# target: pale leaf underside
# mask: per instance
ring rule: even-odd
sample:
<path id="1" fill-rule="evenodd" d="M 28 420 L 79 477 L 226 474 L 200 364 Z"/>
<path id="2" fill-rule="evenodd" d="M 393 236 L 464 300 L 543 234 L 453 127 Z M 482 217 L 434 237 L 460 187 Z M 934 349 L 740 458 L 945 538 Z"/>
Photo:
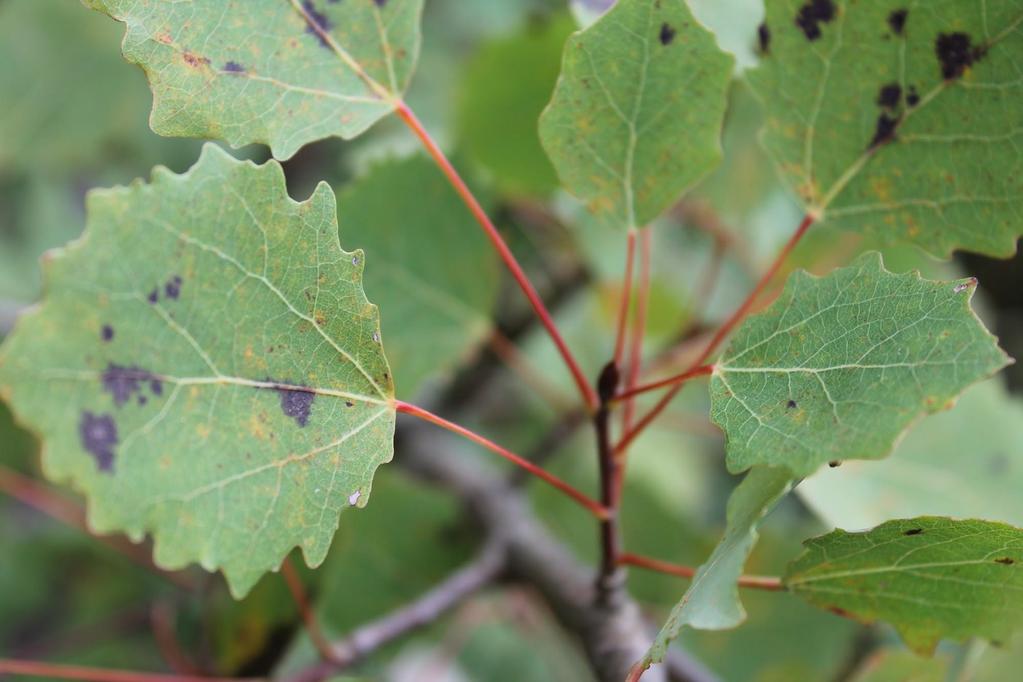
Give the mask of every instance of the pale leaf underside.
<path id="1" fill-rule="evenodd" d="M 569 39 L 565 48 L 562 72 L 551 101 L 540 120 L 540 138 L 566 189 L 582 199 L 602 222 L 621 229 L 645 226 L 676 200 L 681 192 L 711 170 L 722 158 L 719 139 L 733 59 L 718 49 L 712 35 L 695 21 L 683 0 L 621 0 L 596 23 Z"/>
<path id="2" fill-rule="evenodd" d="M 338 244 L 335 195 L 322 183 L 305 203 L 295 203 L 286 195 L 283 171 L 275 161 L 261 166 L 236 161 L 209 144 L 195 167 L 180 177 L 158 167 L 151 183 L 90 193 L 85 237 L 51 258 L 46 267 L 47 296 L 41 306 L 22 318 L 0 354 L 0 388 L 20 420 L 43 436 L 45 472 L 51 479 L 70 482 L 87 495 L 90 525 L 98 532 L 124 531 L 136 540 L 151 532 L 158 565 L 174 569 L 196 560 L 209 570 L 222 568 L 235 595 L 243 595 L 265 571 L 275 569 L 290 549 L 300 545 L 312 566 L 324 560 L 343 508 L 366 504 L 375 468 L 391 458 L 394 421 L 393 388 L 381 345 L 377 310 L 362 293 L 363 253 L 345 253 Z"/>
<path id="3" fill-rule="evenodd" d="M 820 279 L 801 271 L 794 273 L 778 300 L 766 312 L 748 318 L 740 327 L 711 376 L 712 419 L 727 434 L 727 467 L 735 473 L 757 464 L 785 467 L 798 476 L 809 475 L 823 463 L 851 459 L 878 459 L 886 456 L 901 433 L 922 416 L 949 407 L 965 387 L 994 373 L 1009 361 L 970 308 L 969 302 L 977 282 L 971 279 L 949 282 L 924 281 L 915 273 L 895 274 L 885 270 L 879 254 L 872 253 Z"/>
<path id="4" fill-rule="evenodd" d="M 235 147 L 255 142 L 268 144 L 276 158 L 287 159 L 306 143 L 336 135 L 352 139 L 391 111 L 408 84 L 419 52 L 422 0 L 346 0 L 340 3 L 323 0 L 203 0 L 84 0 L 86 4 L 124 22 L 127 28 L 122 47 L 125 57 L 145 69 L 154 97 L 151 125 L 161 135 L 222 139 Z"/>

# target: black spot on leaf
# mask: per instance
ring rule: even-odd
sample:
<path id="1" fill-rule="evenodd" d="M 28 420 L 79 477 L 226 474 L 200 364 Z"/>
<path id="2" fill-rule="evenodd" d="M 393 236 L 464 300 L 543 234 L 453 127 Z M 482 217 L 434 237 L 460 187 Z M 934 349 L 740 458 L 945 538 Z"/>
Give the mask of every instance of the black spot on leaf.
<path id="1" fill-rule="evenodd" d="M 900 86 L 894 82 L 881 87 L 878 94 L 877 100 L 877 104 L 882 107 L 893 110 L 897 107 L 900 101 L 902 91 Z"/>
<path id="2" fill-rule="evenodd" d="M 836 468 L 840 466 L 841 466 L 842 462 L 838 460 L 834 460 L 829 462 L 828 465 L 830 468 Z"/>
<path id="3" fill-rule="evenodd" d="M 229 61 L 224 64 L 223 71 L 230 73 L 243 73 L 246 71 L 245 67 L 238 63 L 234 61 Z"/>
<path id="4" fill-rule="evenodd" d="M 105 472 L 112 473 L 115 454 L 115 447 L 118 443 L 118 434 L 116 424 L 111 415 L 104 414 L 98 415 L 88 411 L 82 411 L 79 423 L 79 435 L 82 446 L 95 460 L 99 470 Z"/>
<path id="5" fill-rule="evenodd" d="M 893 117 L 883 112 L 877 119 L 875 134 L 870 143 L 867 150 L 874 149 L 889 142 L 895 138 L 895 132 L 901 119 L 896 117 Z"/>
<path id="6" fill-rule="evenodd" d="M 973 46 L 971 37 L 967 33 L 957 32 L 949 34 L 942 33 L 938 35 L 935 42 L 935 50 L 940 66 L 943 78 L 949 80 L 961 77 L 965 70 L 984 57 L 986 50 L 983 46 Z"/>
<path id="7" fill-rule="evenodd" d="M 106 324 L 101 327 L 101 338 L 104 342 L 108 342 L 112 340 L 114 336 L 114 328 L 110 325 Z"/>
<path id="8" fill-rule="evenodd" d="M 182 278 L 179 276 L 175 276 L 165 283 L 164 290 L 166 297 L 170 299 L 177 300 L 180 294 L 182 282 Z"/>
<path id="9" fill-rule="evenodd" d="M 306 426 L 311 412 L 312 404 L 315 398 L 315 394 L 311 389 L 288 385 L 287 387 L 279 386 L 275 388 L 280 397 L 281 410 L 287 416 L 293 419 L 301 427 Z"/>
<path id="10" fill-rule="evenodd" d="M 765 21 L 759 25 L 757 31 L 759 50 L 760 54 L 768 54 L 769 52 L 771 37 L 771 32 Z"/>
<path id="11" fill-rule="evenodd" d="M 805 4 L 801 7 L 795 19 L 795 23 L 803 32 L 807 39 L 813 41 L 821 37 L 821 24 L 831 22 L 835 16 L 835 7 L 832 0 L 808 0 Z"/>
<path id="12" fill-rule="evenodd" d="M 374 0 L 375 4 L 379 7 L 384 7 L 387 3 L 388 0 Z M 337 2 L 337 0 L 332 0 L 333 2 Z"/>
<path id="13" fill-rule="evenodd" d="M 793 409 L 797 408 L 798 405 L 796 401 L 790 398 L 787 402 L 787 409 Z"/>
<path id="14" fill-rule="evenodd" d="M 1013 565 L 1015 562 L 1015 560 L 1009 557 L 1001 557 L 1003 558 L 996 559 L 995 562 L 1000 564 L 1007 565 Z"/>
<path id="15" fill-rule="evenodd" d="M 676 30 L 666 22 L 661 25 L 659 36 L 659 40 L 662 45 L 667 46 L 673 41 L 676 34 Z"/>
<path id="16" fill-rule="evenodd" d="M 110 363 L 101 376 L 103 389 L 112 396 L 117 407 L 121 407 L 135 396 L 140 395 L 147 384 L 154 396 L 162 395 L 163 388 L 161 379 L 152 373 L 137 367 L 126 367 Z"/>
<path id="17" fill-rule="evenodd" d="M 910 107 L 914 107 L 920 102 L 920 98 L 916 89 L 915 86 L 909 86 L 907 95 L 906 99 L 907 103 Z"/>
<path id="18" fill-rule="evenodd" d="M 316 35 L 322 46 L 329 49 L 330 45 L 323 34 L 328 32 L 333 27 L 324 13 L 318 11 L 312 0 L 304 0 L 302 4 L 308 25 L 305 32 Z"/>
<path id="19" fill-rule="evenodd" d="M 904 531 L 903 535 L 908 536 L 912 536 L 922 534 L 924 532 L 922 528 L 912 528 Z"/>
<path id="20" fill-rule="evenodd" d="M 158 288 L 159 287 L 155 288 L 148 294 L 147 299 L 150 303 L 154 304 L 158 302 L 159 298 L 159 292 Z"/>
<path id="21" fill-rule="evenodd" d="M 904 30 L 906 21 L 908 14 L 908 10 L 904 9 L 896 9 L 889 14 L 887 21 L 892 31 L 897 35 L 902 35 Z"/>

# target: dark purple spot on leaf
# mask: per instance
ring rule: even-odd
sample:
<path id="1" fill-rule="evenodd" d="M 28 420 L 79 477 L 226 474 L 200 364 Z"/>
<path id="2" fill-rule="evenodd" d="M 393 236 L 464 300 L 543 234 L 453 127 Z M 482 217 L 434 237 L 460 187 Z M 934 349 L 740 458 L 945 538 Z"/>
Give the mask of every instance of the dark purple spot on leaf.
<path id="1" fill-rule="evenodd" d="M 88 411 L 83 411 L 79 423 L 79 436 L 83 448 L 93 456 L 100 471 L 112 473 L 115 454 L 115 447 L 118 443 L 117 427 L 111 415 L 96 415 Z"/>
<path id="2" fill-rule="evenodd" d="M 112 340 L 114 336 L 114 330 L 112 326 L 108 325 L 103 325 L 101 329 L 101 338 L 104 342 L 108 342 Z"/>
<path id="3" fill-rule="evenodd" d="M 939 61 L 943 78 L 948 80 L 960 77 L 966 69 L 984 57 L 987 50 L 983 47 L 974 47 L 970 36 L 965 33 L 957 32 L 949 34 L 939 34 L 935 42 L 935 52 Z"/>
<path id="4" fill-rule="evenodd" d="M 882 107 L 893 110 L 898 106 L 901 98 L 901 88 L 897 83 L 893 83 L 882 86 L 878 93 L 877 104 Z"/>
<path id="5" fill-rule="evenodd" d="M 789 399 L 787 402 L 787 408 L 790 409 L 794 409 L 797 407 L 797 403 L 794 399 Z"/>
<path id="6" fill-rule="evenodd" d="M 383 7 L 387 4 L 387 0 L 374 0 L 375 4 L 379 7 Z"/>
<path id="7" fill-rule="evenodd" d="M 229 61 L 224 64 L 223 71 L 230 73 L 243 73 L 247 70 L 240 64 L 234 61 Z"/>
<path id="8" fill-rule="evenodd" d="M 765 54 L 769 53 L 771 34 L 771 32 L 765 21 L 758 26 L 757 33 L 760 54 Z"/>
<path id="9" fill-rule="evenodd" d="M 306 32 L 316 35 L 322 46 L 329 49 L 330 45 L 328 41 L 324 35 L 333 27 L 325 14 L 317 10 L 312 0 L 304 0 L 302 4 L 308 24 Z"/>
<path id="10" fill-rule="evenodd" d="M 165 283 L 164 290 L 166 297 L 175 300 L 179 299 L 182 282 L 181 276 L 175 276 Z"/>
<path id="11" fill-rule="evenodd" d="M 795 19 L 796 25 L 801 29 L 808 40 L 814 41 L 821 37 L 821 24 L 831 22 L 835 16 L 835 8 L 832 0 L 808 0 L 800 9 Z"/>
<path id="12" fill-rule="evenodd" d="M 144 385 L 148 383 L 149 387 L 153 394 L 158 396 L 162 394 L 162 382 L 156 375 L 137 367 L 126 367 L 110 363 L 101 376 L 103 389 L 113 397 L 116 406 L 120 407 L 132 399 L 132 397 L 141 394 Z"/>
<path id="13" fill-rule="evenodd" d="M 291 386 L 278 386 L 275 390 L 279 393 L 282 412 L 287 416 L 294 419 L 299 426 L 303 427 L 307 425 L 315 395 L 311 389 Z"/>
<path id="14" fill-rule="evenodd" d="M 158 288 L 155 288 L 148 294 L 147 299 L 148 301 L 153 304 L 157 303 L 159 299 L 159 293 Z"/>
<path id="15" fill-rule="evenodd" d="M 914 528 L 906 530 L 903 534 L 906 536 L 912 536 L 916 535 L 923 534 L 924 530 L 921 528 Z"/>
<path id="16" fill-rule="evenodd" d="M 914 107 L 920 102 L 920 98 L 916 89 L 915 86 L 910 86 L 907 95 L 906 99 L 907 103 L 910 107 Z"/>
<path id="17" fill-rule="evenodd" d="M 904 9 L 896 9 L 889 14 L 888 19 L 888 23 L 893 32 L 897 35 L 902 35 L 908 14 L 908 10 Z"/>
<path id="18" fill-rule="evenodd" d="M 659 34 L 659 40 L 662 45 L 667 46 L 672 42 L 676 34 L 676 30 L 672 26 L 665 22 L 661 26 Z"/>

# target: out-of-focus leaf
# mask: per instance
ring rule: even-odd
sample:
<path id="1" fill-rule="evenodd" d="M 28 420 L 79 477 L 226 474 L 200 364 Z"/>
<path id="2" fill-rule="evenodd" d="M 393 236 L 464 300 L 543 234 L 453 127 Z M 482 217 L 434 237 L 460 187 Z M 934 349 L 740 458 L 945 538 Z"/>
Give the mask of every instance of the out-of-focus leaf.
<path id="1" fill-rule="evenodd" d="M 212 0 L 197 0 L 184 4 L 170 0 L 84 0 L 86 4 L 126 23 L 127 31 L 122 46 L 125 57 L 145 70 L 155 97 L 151 125 L 158 134 L 223 139 L 234 147 L 258 141 L 269 145 L 276 158 L 288 159 L 304 144 L 331 136 L 356 137 L 389 112 L 408 85 L 419 50 L 419 22 L 423 0 L 320 2 L 312 0 L 251 0 L 243 4 Z"/>
<path id="2" fill-rule="evenodd" d="M 344 253 L 338 244 L 335 196 L 324 183 L 305 203 L 295 203 L 286 195 L 283 172 L 275 161 L 261 166 L 237 161 L 210 144 L 192 170 L 181 176 L 157 168 L 152 182 L 90 194 L 87 236 L 52 259 L 47 272 L 49 294 L 42 306 L 23 316 L 0 356 L 0 388 L 20 420 L 44 436 L 44 469 L 51 479 L 71 482 L 89 499 L 89 521 L 96 532 L 124 531 L 136 541 L 152 532 L 157 564 L 173 569 L 197 560 L 208 570 L 223 568 L 233 592 L 239 597 L 298 544 L 312 566 L 323 561 L 343 508 L 366 505 L 375 468 L 391 456 L 395 410 L 389 370 L 380 343 L 377 309 L 365 299 L 361 286 L 362 252 Z"/>
<path id="3" fill-rule="evenodd" d="M 811 474 L 823 463 L 851 459 L 879 459 L 887 456 L 899 435 L 920 417 L 950 407 L 961 390 L 1005 366 L 1009 360 L 968 305 L 977 281 L 935 282 L 922 279 L 917 273 L 895 274 L 884 269 L 880 254 L 872 253 L 820 279 L 800 270 L 793 274 L 778 300 L 765 312 L 746 319 L 711 375 L 712 418 L 727 435 L 727 468 L 735 473 L 757 464 L 786 467 L 800 477 Z"/>
<path id="4" fill-rule="evenodd" d="M 769 37 L 760 67 L 749 73 L 749 81 L 764 102 L 769 116 L 762 140 L 788 181 L 809 211 L 842 228 L 874 233 L 888 241 L 907 240 L 938 256 L 957 248 L 1004 256 L 1015 252 L 1023 203 L 1023 160 L 1017 148 L 1023 135 L 1023 96 L 1017 63 L 1023 44 L 1023 7 L 1015 0 L 957 0 L 914 4 L 899 0 L 768 0 L 764 35 Z"/>
<path id="5" fill-rule="evenodd" d="M 930 654 L 941 638 L 960 640 L 975 636 L 1004 642 L 1023 625 L 1023 530 L 996 522 L 970 520 L 956 521 L 938 516 L 891 521 L 866 532 L 852 533 L 840 530 L 806 541 L 806 551 L 790 565 L 783 579 L 787 588 L 816 606 L 841 612 L 862 621 L 886 620 L 894 625 L 910 648 L 922 654 Z"/>
<path id="6" fill-rule="evenodd" d="M 697 571 L 689 587 L 666 621 L 647 654 L 638 665 L 644 669 L 663 660 L 670 642 L 676 639 L 684 626 L 700 629 L 725 629 L 737 626 L 745 619 L 745 612 L 739 599 L 737 581 L 757 538 L 756 528 L 759 522 L 791 487 L 793 480 L 788 470 L 755 466 L 733 492 L 728 503 L 728 524 L 723 538 L 708 559 Z"/>
<path id="7" fill-rule="evenodd" d="M 566 189 L 584 201 L 599 220 L 620 228 L 641 227 L 654 219 L 686 189 L 721 161 L 720 133 L 733 60 L 717 48 L 712 35 L 697 23 L 682 0 L 667 0 L 657 3 L 646 0 L 623 0 L 589 28 L 574 35 L 566 44 L 561 75 L 550 103 L 540 119 L 540 138 Z"/>
<path id="8" fill-rule="evenodd" d="M 399 396 L 407 398 L 415 395 L 427 379 L 444 375 L 469 354 L 490 330 L 489 318 L 495 302 L 499 273 L 494 251 L 457 195 L 432 163 L 424 157 L 418 156 L 380 163 L 365 176 L 343 190 L 339 197 L 342 232 L 356 234 L 351 240 L 372 255 L 373 267 L 365 272 L 366 294 L 383 309 L 382 326 Z"/>
<path id="9" fill-rule="evenodd" d="M 558 76 L 563 46 L 572 29 L 571 20 L 561 13 L 539 23 L 528 23 L 512 36 L 498 38 L 481 46 L 467 67 L 459 101 L 459 131 L 466 152 L 492 174 L 498 189 L 512 195 L 546 195 L 558 187 L 557 177 L 540 144 L 536 121 L 547 102 Z"/>
<path id="10" fill-rule="evenodd" d="M 845 528 L 870 528 L 889 519 L 928 515 L 944 515 L 960 518 L 983 518 L 1023 527 L 1023 404 L 1008 394 L 1000 380 L 992 379 L 966 391 L 954 409 L 928 418 L 926 427 L 910 431 L 889 458 L 879 462 L 848 461 L 838 468 L 824 468 L 800 484 L 797 491 L 819 516 L 833 526 Z"/>

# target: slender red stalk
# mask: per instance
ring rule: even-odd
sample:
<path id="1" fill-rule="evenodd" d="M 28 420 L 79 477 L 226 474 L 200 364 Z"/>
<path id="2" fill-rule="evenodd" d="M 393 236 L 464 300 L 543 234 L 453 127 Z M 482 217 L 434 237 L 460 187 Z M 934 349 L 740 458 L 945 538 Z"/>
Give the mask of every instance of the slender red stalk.
<path id="1" fill-rule="evenodd" d="M 395 404 L 397 411 L 414 416 L 469 439 L 506 459 L 565 493 L 601 520 L 608 518 L 608 510 L 601 504 L 561 479 L 507 449 L 464 427 L 449 421 L 422 408 L 396 399 Z"/>
<path id="2" fill-rule="evenodd" d="M 721 326 L 704 349 L 690 367 L 691 370 L 704 364 L 721 343 L 750 310 L 758 297 L 775 276 L 788 256 L 806 233 L 814 221 L 814 216 L 807 214 L 770 266 L 741 305 Z M 616 451 L 624 450 L 668 405 L 684 384 L 678 383 L 668 390 L 653 408 L 639 421 L 635 427 L 624 435 L 617 446 Z"/>
<path id="3" fill-rule="evenodd" d="M 636 229 L 630 228 L 627 234 L 626 265 L 618 316 L 616 340 L 614 350 L 614 366 L 621 368 L 625 349 L 626 333 L 628 326 L 628 316 L 631 303 L 636 240 Z"/>
<path id="4" fill-rule="evenodd" d="M 633 566 L 689 579 L 693 578 L 696 573 L 697 569 L 689 566 L 675 564 L 644 556 L 628 553 L 624 553 L 619 556 L 619 564 Z M 780 591 L 785 588 L 778 577 L 768 576 L 743 575 L 738 578 L 737 584 L 742 587 L 772 591 Z"/>
<path id="5" fill-rule="evenodd" d="M 7 674 L 54 678 L 72 680 L 81 680 L 93 682 L 255 682 L 263 678 L 228 678 L 152 673 L 72 665 L 56 664 L 39 661 L 4 659 L 0 659 L 0 673 Z"/>
<path id="6" fill-rule="evenodd" d="M 596 394 L 561 335 L 545 305 L 503 238 L 462 178 L 410 108 L 403 102 L 398 102 L 396 110 L 398 115 L 421 142 L 480 225 L 517 283 L 522 290 L 556 346 L 571 374 L 588 408 L 593 412 L 599 403 Z"/>
<path id="7" fill-rule="evenodd" d="M 641 233 L 639 287 L 637 299 L 637 308 L 632 326 L 630 342 L 630 354 L 625 383 L 626 392 L 634 389 L 638 382 L 641 367 L 643 346 L 649 301 L 651 270 L 650 264 L 651 256 L 651 232 L 648 227 Z M 635 410 L 634 400 L 627 400 L 623 410 L 623 432 L 628 432 L 631 428 Z"/>
<path id="8" fill-rule="evenodd" d="M 323 659 L 327 661 L 335 661 L 337 657 L 320 627 L 309 600 L 301 578 L 290 557 L 286 557 L 281 565 L 281 574 L 298 609 L 307 633 L 315 647 Z"/>
<path id="9" fill-rule="evenodd" d="M 653 382 L 636 386 L 629 390 L 626 390 L 614 398 L 615 402 L 627 401 L 640 394 L 668 386 L 673 386 L 684 383 L 694 378 L 709 374 L 713 371 L 714 365 L 702 365 L 679 374 Z"/>

